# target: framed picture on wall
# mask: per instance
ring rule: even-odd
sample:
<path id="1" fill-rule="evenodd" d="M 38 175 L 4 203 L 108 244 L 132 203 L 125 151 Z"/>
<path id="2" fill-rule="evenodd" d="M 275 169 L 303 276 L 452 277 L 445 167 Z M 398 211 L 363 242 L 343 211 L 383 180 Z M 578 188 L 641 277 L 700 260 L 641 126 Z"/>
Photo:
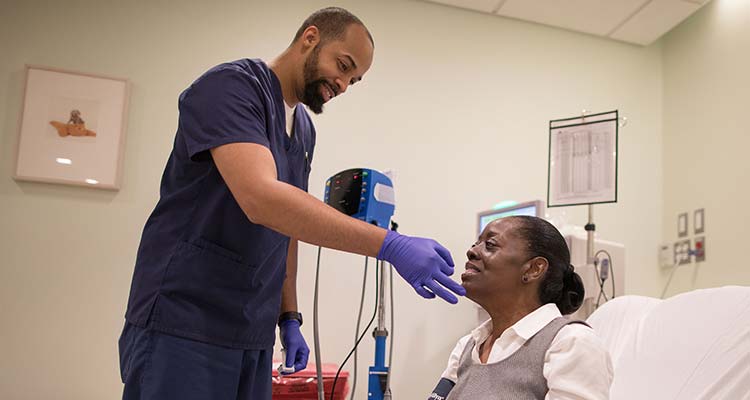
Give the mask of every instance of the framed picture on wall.
<path id="1" fill-rule="evenodd" d="M 52 68 L 27 65 L 24 96 L 19 128 L 18 147 L 14 179 L 21 180 L 76 185 L 105 189 L 119 190 L 126 130 L 129 82 L 125 79 L 68 71 Z"/>

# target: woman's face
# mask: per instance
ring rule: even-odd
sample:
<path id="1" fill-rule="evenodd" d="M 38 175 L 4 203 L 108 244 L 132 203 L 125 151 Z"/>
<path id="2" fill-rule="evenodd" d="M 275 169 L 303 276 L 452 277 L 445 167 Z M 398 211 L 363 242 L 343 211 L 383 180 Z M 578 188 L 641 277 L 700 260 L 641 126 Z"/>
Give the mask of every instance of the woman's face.
<path id="1" fill-rule="evenodd" d="M 481 234 L 477 242 L 471 246 L 467 253 L 468 260 L 465 266 L 465 272 L 461 275 L 462 285 L 467 290 L 467 297 L 478 302 L 482 300 L 505 296 L 515 297 L 522 285 L 521 277 L 523 272 L 522 266 L 529 261 L 525 242 L 514 232 L 518 224 L 511 218 L 505 218 L 496 220 L 487 225 Z"/>

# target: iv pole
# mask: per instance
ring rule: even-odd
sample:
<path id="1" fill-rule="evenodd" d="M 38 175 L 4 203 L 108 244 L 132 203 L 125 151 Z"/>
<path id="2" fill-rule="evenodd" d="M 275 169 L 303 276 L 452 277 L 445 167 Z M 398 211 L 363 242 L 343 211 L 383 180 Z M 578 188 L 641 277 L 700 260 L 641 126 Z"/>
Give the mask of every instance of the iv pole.
<path id="1" fill-rule="evenodd" d="M 378 315 L 378 322 L 373 332 L 375 340 L 375 358 L 374 365 L 369 368 L 368 391 L 368 399 L 373 400 L 391 399 L 390 390 L 386 385 L 389 373 L 389 369 L 385 364 L 385 358 L 386 340 L 388 332 L 385 326 L 385 297 L 386 275 L 385 265 L 384 261 L 380 261 L 378 268 L 380 269 L 380 275 Z"/>
<path id="2" fill-rule="evenodd" d="M 587 265 L 597 268 L 594 250 L 595 234 L 596 227 L 594 221 L 594 217 L 593 204 L 588 204 L 588 221 L 584 228 L 587 233 Z M 615 121 L 622 128 L 627 125 L 627 117 L 620 117 L 621 121 Z M 588 111 L 584 109 L 581 114 L 581 121 L 585 122 Z"/>
<path id="3" fill-rule="evenodd" d="M 596 269 L 596 262 L 594 254 L 594 249 L 595 233 L 596 227 L 594 221 L 593 222 L 594 217 L 593 204 L 588 204 L 588 221 L 584 228 L 587 233 L 587 265 L 592 266 Z M 585 122 L 586 118 L 587 110 L 583 109 L 582 112 L 582 116 L 581 121 Z"/>

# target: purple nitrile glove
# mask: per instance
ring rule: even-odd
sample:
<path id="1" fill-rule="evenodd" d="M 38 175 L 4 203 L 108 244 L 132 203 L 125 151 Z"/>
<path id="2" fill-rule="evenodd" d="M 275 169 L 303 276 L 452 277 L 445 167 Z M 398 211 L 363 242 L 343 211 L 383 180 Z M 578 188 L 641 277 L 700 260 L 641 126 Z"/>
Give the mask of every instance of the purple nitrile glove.
<path id="1" fill-rule="evenodd" d="M 445 288 L 461 296 L 465 296 L 465 288 L 448 277 L 454 273 L 454 263 L 449 251 L 432 239 L 405 236 L 389 230 L 378 254 L 377 258 L 391 263 L 399 274 L 412 286 L 419 295 L 426 298 L 433 298 L 437 295 L 453 305 L 459 300 Z"/>
<path id="2" fill-rule="evenodd" d="M 302 370 L 306 368 L 310 351 L 306 342 L 300 331 L 300 321 L 291 319 L 280 322 L 280 337 L 281 343 L 286 351 L 286 358 L 284 361 L 284 365 L 289 368 L 294 367 L 294 373 Z"/>

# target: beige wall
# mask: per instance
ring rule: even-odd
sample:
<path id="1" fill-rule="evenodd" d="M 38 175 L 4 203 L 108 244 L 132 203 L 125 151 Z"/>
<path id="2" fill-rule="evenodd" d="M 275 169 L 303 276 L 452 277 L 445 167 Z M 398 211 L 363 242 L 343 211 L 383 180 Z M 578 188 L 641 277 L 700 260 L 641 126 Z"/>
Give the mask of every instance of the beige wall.
<path id="1" fill-rule="evenodd" d="M 747 118 L 750 107 L 750 8 L 750 2 L 743 0 L 714 0 L 663 39 L 664 91 L 664 130 L 663 134 L 664 164 L 664 195 L 663 236 L 666 242 L 673 243 L 677 238 L 677 215 L 688 211 L 690 223 L 690 238 L 693 239 L 693 210 L 705 207 L 706 262 L 682 266 L 675 273 L 667 295 L 692 289 L 736 284 L 750 286 L 750 270 L 741 260 L 741 249 L 745 248 L 746 225 L 750 220 L 750 211 L 743 204 L 750 196 L 750 165 L 747 161 L 747 152 L 750 147 L 750 130 Z"/>
<path id="2" fill-rule="evenodd" d="M 283 49 L 306 14 L 329 3 L 310 1 L 249 2 L 240 0 L 217 2 L 55 2 L 3 1 L 0 17 L 0 216 L 0 322 L 0 399 L 112 399 L 120 395 L 116 347 L 141 228 L 157 199 L 159 179 L 174 138 L 177 96 L 197 75 L 216 63 L 248 56 L 268 59 Z M 662 51 L 660 43 L 646 48 L 415 1 L 340 2 L 367 22 L 376 40 L 375 64 L 363 82 L 329 105 L 325 114 L 316 118 L 319 138 L 310 186 L 312 194 L 320 198 L 325 178 L 340 170 L 358 165 L 397 171 L 397 219 L 404 233 L 435 237 L 451 250 L 461 270 L 467 246 L 475 239 L 475 213 L 505 199 L 526 200 L 546 197 L 548 120 L 575 115 L 584 108 L 598 112 L 618 108 L 631 120 L 620 136 L 620 203 L 596 207 L 600 236 L 626 245 L 628 292 L 657 295 L 665 278 L 656 265 L 655 248 L 661 238 L 662 206 Z M 125 77 L 132 81 L 123 185 L 119 193 L 12 181 L 24 62 Z M 424 399 L 437 380 L 456 340 L 474 326 L 474 309 L 466 300 L 457 306 L 422 299 L 398 279 L 393 387 L 397 398 Z M 323 258 L 321 319 L 323 356 L 327 362 L 340 363 L 348 351 L 354 328 L 361 278 L 362 258 L 327 250 Z M 315 249 L 304 245 L 301 251 L 300 302 L 308 322 L 302 327 L 312 348 L 312 285 Z M 372 341 L 368 334 L 360 353 L 360 378 L 357 398 L 365 398 L 366 366 L 372 362 Z M 586 216 L 584 207 L 565 210 L 567 221 L 583 225 Z M 707 217 L 713 233 L 719 226 L 713 207 Z M 730 116 L 730 105 L 719 107 Z"/>

